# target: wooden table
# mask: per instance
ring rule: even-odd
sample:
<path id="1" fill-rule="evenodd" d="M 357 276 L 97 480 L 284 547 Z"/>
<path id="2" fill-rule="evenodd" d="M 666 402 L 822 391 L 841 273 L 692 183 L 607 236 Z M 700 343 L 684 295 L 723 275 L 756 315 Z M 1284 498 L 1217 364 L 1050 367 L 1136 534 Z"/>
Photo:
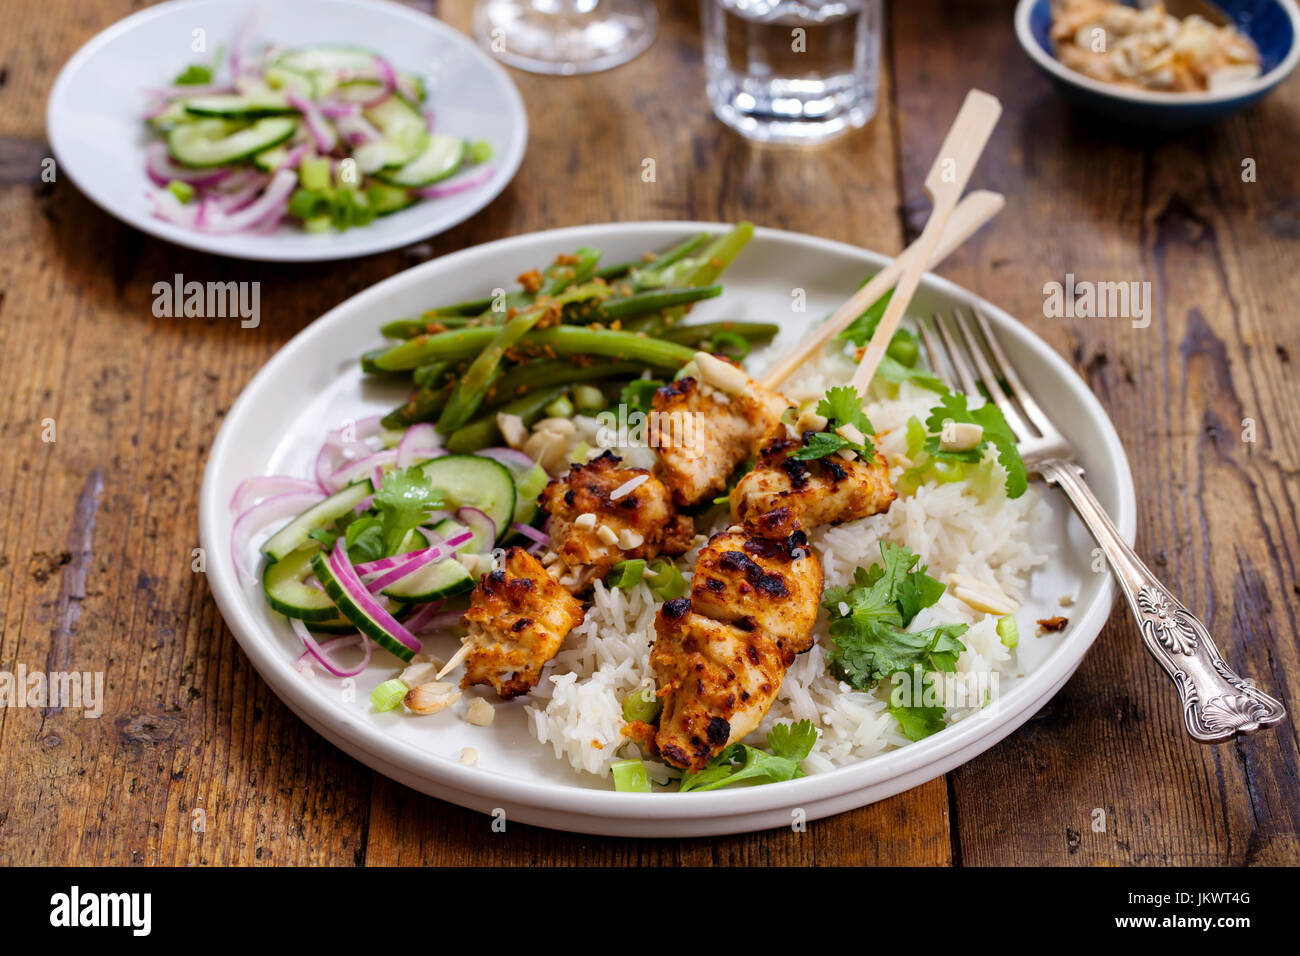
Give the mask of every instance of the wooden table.
<path id="1" fill-rule="evenodd" d="M 199 480 L 216 427 L 248 379 L 286 340 L 335 303 L 416 262 L 500 236 L 605 220 L 741 218 L 896 252 L 926 215 L 922 179 L 946 125 L 970 85 L 998 94 L 1006 112 L 973 182 L 1008 195 L 1002 219 L 943 266 L 942 273 L 1007 307 L 1069 359 L 1101 397 L 1129 451 L 1140 500 L 1138 546 L 1190 606 L 1204 614 L 1228 659 L 1296 710 L 1300 482 L 1300 322 L 1300 205 L 1294 159 L 1300 136 L 1300 81 L 1291 81 L 1253 111 L 1214 130 L 1169 137 L 1117 134 L 1066 108 L 1015 45 L 1009 0 L 913 0 L 893 5 L 879 113 L 867 129 L 815 152 L 756 148 L 721 127 L 705 105 L 696 5 L 661 2 L 662 34 L 639 61 L 591 80 L 517 76 L 532 120 L 528 154 L 515 183 L 477 218 L 423 245 L 355 262 L 286 267 L 215 259 L 147 238 L 99 211 L 68 182 L 42 183 L 45 97 L 60 66 L 85 40 L 138 6 L 125 0 L 49 0 L 34 17 L 11 5 L 0 18 L 0 338 L 6 381 L 0 400 L 0 670 L 104 670 L 107 702 L 101 719 L 29 709 L 0 710 L 0 863 L 157 864 L 309 863 L 316 864 L 1275 864 L 1300 862 L 1300 792 L 1295 724 L 1217 749 L 1194 745 L 1182 731 L 1172 686 L 1142 648 L 1130 618 L 1118 609 L 1077 674 L 1047 709 L 997 747 L 943 779 L 797 832 L 663 842 L 595 838 L 517 826 L 493 835 L 487 818 L 398 786 L 343 755 L 293 716 L 252 671 L 192 565 Z M 1095 279 L 1152 281 L 1158 307 L 1154 324 L 1043 318 L 1043 284 L 1070 273 Z M 263 322 L 253 331 L 233 320 L 155 319 L 151 286 L 179 272 L 194 280 L 261 280 Z M 469 0 L 456 0 L 441 12 L 463 29 Z M 644 158 L 656 160 L 656 182 L 641 179 Z M 1244 159 L 1254 159 L 1258 181 L 1242 182 Z M 1250 418 L 1257 441 L 1241 440 Z"/>

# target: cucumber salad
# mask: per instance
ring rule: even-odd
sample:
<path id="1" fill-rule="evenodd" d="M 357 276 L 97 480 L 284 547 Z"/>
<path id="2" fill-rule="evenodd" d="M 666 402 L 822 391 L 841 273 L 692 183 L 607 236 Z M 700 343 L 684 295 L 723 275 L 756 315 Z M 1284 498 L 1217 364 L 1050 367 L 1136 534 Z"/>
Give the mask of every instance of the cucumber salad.
<path id="1" fill-rule="evenodd" d="M 422 79 L 398 70 L 378 53 L 345 45 L 287 49 L 270 45 L 254 52 L 241 42 L 224 62 L 220 50 L 212 64 L 192 64 L 168 86 L 148 91 L 147 126 L 160 137 L 146 147 L 146 172 L 156 187 L 149 195 L 156 217 L 206 233 L 272 232 L 287 218 L 311 233 L 349 229 L 412 205 L 478 187 L 492 177 L 490 144 L 436 130 Z"/>

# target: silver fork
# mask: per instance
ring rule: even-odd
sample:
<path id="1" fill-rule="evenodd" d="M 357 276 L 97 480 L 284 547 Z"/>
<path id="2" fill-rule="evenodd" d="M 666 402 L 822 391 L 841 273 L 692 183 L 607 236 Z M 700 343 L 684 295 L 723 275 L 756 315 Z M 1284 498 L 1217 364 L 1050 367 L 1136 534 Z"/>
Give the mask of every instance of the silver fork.
<path id="1" fill-rule="evenodd" d="M 1084 480 L 1084 471 L 1074 460 L 1074 450 L 1023 385 L 984 316 L 975 310 L 972 321 L 955 310 L 949 322 L 934 314 L 933 326 L 920 322 L 921 336 L 934 372 L 952 388 L 951 368 L 964 392 L 976 396 L 982 385 L 1016 434 L 1019 449 L 1029 471 L 1062 490 L 1103 550 L 1137 620 L 1147 648 L 1173 679 L 1180 695 L 1186 729 L 1197 741 L 1218 743 L 1280 721 L 1286 715 L 1282 704 L 1233 671 L 1222 658 L 1205 626 L 1166 589 L 1123 538 Z"/>

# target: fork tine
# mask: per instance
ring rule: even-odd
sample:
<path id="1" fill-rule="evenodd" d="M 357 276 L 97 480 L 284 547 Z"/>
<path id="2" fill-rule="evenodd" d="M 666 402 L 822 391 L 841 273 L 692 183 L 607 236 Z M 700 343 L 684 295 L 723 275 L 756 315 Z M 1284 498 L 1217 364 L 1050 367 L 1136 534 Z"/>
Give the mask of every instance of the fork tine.
<path id="1" fill-rule="evenodd" d="M 928 323 L 924 321 L 917 321 L 917 327 L 933 373 L 938 378 L 951 390 L 954 386 L 954 380 L 949 370 L 949 363 L 944 357 L 943 350 L 936 338 Z M 937 313 L 934 318 L 937 326 L 938 320 Z"/>
<path id="2" fill-rule="evenodd" d="M 982 333 L 990 354 L 997 369 L 1009 387 L 1012 396 L 1044 437 L 1059 438 L 1060 434 L 1051 421 L 1023 384 L 1011 363 L 1003 351 L 986 317 L 977 309 L 971 310 Z"/>
<path id="3" fill-rule="evenodd" d="M 991 399 L 1002 412 L 1006 420 L 1021 442 L 1039 437 L 1037 430 L 1027 422 L 1005 391 L 989 364 L 983 350 L 979 345 L 964 319 L 960 310 L 954 310 L 952 314 L 954 323 L 960 332 L 975 364 L 978 368 L 980 377 Z M 973 393 L 978 390 L 973 388 L 968 390 Z"/>
<path id="4" fill-rule="evenodd" d="M 974 372 L 969 362 L 965 359 L 946 325 L 936 313 L 935 320 L 936 326 L 947 350 L 948 358 L 961 383 L 962 390 L 970 394 L 978 394 L 978 389 Z"/>

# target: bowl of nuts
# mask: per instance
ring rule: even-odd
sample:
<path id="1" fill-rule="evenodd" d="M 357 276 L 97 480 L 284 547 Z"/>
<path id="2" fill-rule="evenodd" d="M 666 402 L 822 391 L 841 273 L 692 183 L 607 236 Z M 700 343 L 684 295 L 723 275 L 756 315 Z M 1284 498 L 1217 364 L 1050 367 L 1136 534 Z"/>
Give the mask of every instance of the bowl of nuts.
<path id="1" fill-rule="evenodd" d="M 1171 0 L 1133 4 L 1103 0 L 1020 0 L 1015 17 L 1017 37 L 1028 55 L 1072 102 L 1124 124 L 1170 129 L 1195 126 L 1218 121 L 1261 98 L 1291 73 L 1300 57 L 1300 12 L 1294 0 Z"/>

